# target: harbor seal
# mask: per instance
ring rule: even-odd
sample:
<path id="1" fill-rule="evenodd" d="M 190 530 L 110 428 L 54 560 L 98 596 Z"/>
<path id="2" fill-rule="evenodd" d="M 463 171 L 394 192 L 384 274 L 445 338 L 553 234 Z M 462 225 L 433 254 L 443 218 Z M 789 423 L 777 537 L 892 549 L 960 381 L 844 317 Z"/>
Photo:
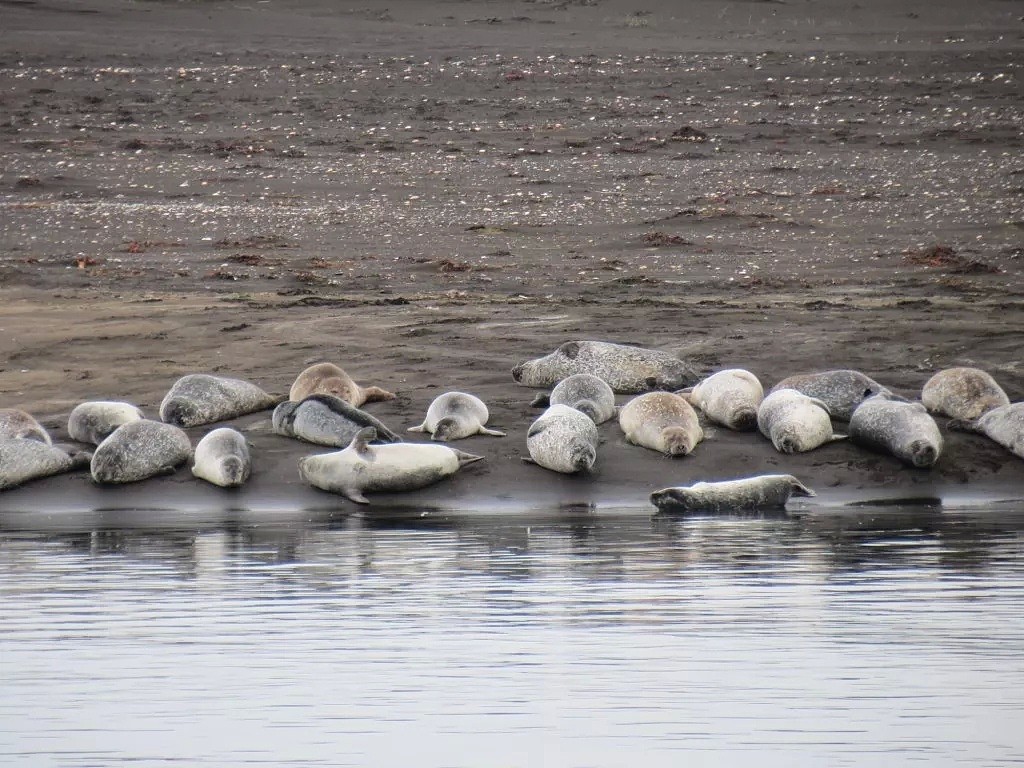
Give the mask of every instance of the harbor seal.
<path id="1" fill-rule="evenodd" d="M 779 452 L 787 454 L 810 451 L 828 442 L 845 439 L 847 435 L 835 434 L 827 406 L 820 400 L 809 397 L 793 389 L 783 388 L 772 392 L 762 401 L 757 413 L 757 425 L 761 433 L 770 440 Z"/>
<path id="2" fill-rule="evenodd" d="M 593 420 L 595 424 L 602 424 L 616 415 L 615 394 L 607 382 L 596 376 L 589 374 L 575 374 L 565 378 L 557 384 L 549 395 L 540 395 L 532 401 L 534 406 L 547 407 L 554 404 L 563 404 L 582 412 Z"/>
<path id="3" fill-rule="evenodd" d="M 688 486 L 666 488 L 652 493 L 650 499 L 660 512 L 719 511 L 782 508 L 793 495 L 814 497 L 816 493 L 791 475 L 783 474 L 769 474 L 734 480 L 714 482 L 698 482 Z"/>
<path id="4" fill-rule="evenodd" d="M 785 388 L 794 389 L 801 393 L 824 402 L 832 418 L 841 421 L 849 421 L 855 409 L 867 398 L 880 393 L 889 394 L 890 390 L 864 374 L 854 370 L 840 369 L 820 372 L 793 375 L 784 379 L 773 386 L 770 392 Z"/>
<path id="5" fill-rule="evenodd" d="M 213 430 L 203 437 L 196 446 L 191 471 L 194 476 L 221 487 L 236 487 L 242 485 L 251 475 L 251 461 L 249 448 L 245 437 L 235 429 L 223 427 Z"/>
<path id="6" fill-rule="evenodd" d="M 178 379 L 161 402 L 159 414 L 163 422 L 186 428 L 222 421 L 273 407 L 282 400 L 273 396 L 248 381 L 205 374 L 189 374 Z"/>
<path id="7" fill-rule="evenodd" d="M 977 432 L 985 435 L 1020 458 L 1024 458 L 1024 402 L 1018 402 L 991 409 L 973 421 L 953 420 L 948 423 L 948 428 L 953 430 Z"/>
<path id="8" fill-rule="evenodd" d="M 549 407 L 530 427 L 527 434 L 527 446 L 530 457 L 523 460 L 560 473 L 573 473 L 591 470 L 595 462 L 599 437 L 597 427 L 588 416 L 566 405 L 558 404 Z"/>
<path id="9" fill-rule="evenodd" d="M 61 473 L 89 465 L 91 455 L 85 452 L 70 453 L 36 439 L 26 438 L 0 438 L 0 491 L 16 487 L 28 481 Z"/>
<path id="10" fill-rule="evenodd" d="M 890 453 L 902 461 L 918 468 L 927 468 L 935 464 L 941 454 L 943 443 L 937 424 L 920 402 L 911 402 L 893 394 L 877 394 L 867 399 L 855 409 L 849 423 L 849 437 L 855 443 L 873 450 Z"/>
<path id="11" fill-rule="evenodd" d="M 162 473 L 170 472 L 191 457 L 191 444 L 185 431 L 173 425 L 144 419 L 127 423 L 117 428 L 97 447 L 91 462 L 91 476 L 96 483 L 111 484 L 137 482 Z"/>
<path id="12" fill-rule="evenodd" d="M 367 427 L 359 432 L 348 447 L 336 452 L 305 457 L 299 460 L 299 473 L 304 480 L 317 488 L 342 495 L 359 504 L 368 504 L 363 493 L 377 491 L 386 492 L 409 491 L 425 487 L 453 474 L 463 466 L 484 458 L 462 452 L 448 446 L 428 443 L 398 443 L 379 445 L 370 444 L 376 437 L 374 427 Z"/>
<path id="13" fill-rule="evenodd" d="M 922 390 L 921 401 L 929 412 L 967 421 L 976 419 L 989 410 L 1010 404 L 1009 398 L 991 375 L 981 369 L 966 367 L 954 367 L 937 372 L 925 384 Z"/>
<path id="14" fill-rule="evenodd" d="M 690 389 L 685 389 L 677 393 L 687 399 L 690 404 L 700 409 L 710 421 L 737 431 L 747 431 L 755 429 L 757 425 L 757 412 L 764 395 L 762 385 L 754 374 L 744 369 L 727 369 L 716 373 L 706 378 Z"/>
<path id="15" fill-rule="evenodd" d="M 469 393 L 457 392 L 448 392 L 437 397 L 429 405 L 424 422 L 416 427 L 408 428 L 409 432 L 429 432 L 433 441 L 451 441 L 477 434 L 496 436 L 505 436 L 504 432 L 486 428 L 485 425 L 489 417 L 489 412 L 485 403 L 479 398 Z"/>
<path id="16" fill-rule="evenodd" d="M 51 438 L 46 430 L 35 418 L 25 411 L 19 409 L 9 408 L 0 410 L 0 439 L 26 439 L 40 442 L 48 446 L 53 444 Z"/>
<path id="17" fill-rule="evenodd" d="M 141 410 L 130 403 L 113 401 L 89 401 L 78 405 L 72 410 L 68 420 L 68 432 L 71 438 L 76 441 L 96 445 L 100 443 L 116 429 L 123 424 L 146 418 Z"/>
<path id="18" fill-rule="evenodd" d="M 520 363 L 512 369 L 513 379 L 519 384 L 530 387 L 552 387 L 565 378 L 574 374 L 587 373 L 601 378 L 617 393 L 634 394 L 654 390 L 675 390 L 692 384 L 700 377 L 690 364 L 666 352 L 599 341 L 570 341 L 564 343 L 549 355 Z"/>
<path id="19" fill-rule="evenodd" d="M 314 394 L 326 394 L 334 396 L 357 408 L 367 402 L 390 400 L 396 398 L 395 394 L 375 386 L 361 387 L 340 367 L 331 363 L 323 362 L 308 367 L 300 373 L 290 389 L 289 400 L 301 401 Z"/>
<path id="20" fill-rule="evenodd" d="M 278 434 L 316 444 L 337 447 L 347 447 L 359 431 L 367 427 L 375 427 L 378 440 L 384 442 L 401 442 L 401 438 L 373 416 L 332 395 L 319 394 L 310 396 L 298 402 L 287 400 L 276 407 L 272 416 L 273 431 Z"/>
<path id="21" fill-rule="evenodd" d="M 684 456 L 690 454 L 705 435 L 699 424 L 697 415 L 692 407 L 683 397 L 667 392 L 651 392 L 634 398 L 621 407 L 619 414 L 619 424 L 628 442 L 660 452 L 668 456 Z"/>

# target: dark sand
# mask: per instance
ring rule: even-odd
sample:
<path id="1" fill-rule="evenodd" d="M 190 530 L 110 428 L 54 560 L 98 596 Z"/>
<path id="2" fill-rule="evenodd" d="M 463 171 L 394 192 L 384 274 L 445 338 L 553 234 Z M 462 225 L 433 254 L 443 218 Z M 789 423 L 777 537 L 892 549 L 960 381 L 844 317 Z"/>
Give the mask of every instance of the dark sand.
<path id="1" fill-rule="evenodd" d="M 601 339 L 671 350 L 698 361 L 704 370 L 748 367 L 767 385 L 795 372 L 850 366 L 911 397 L 940 368 L 966 364 L 990 371 L 1014 401 L 1024 399 L 1024 119 L 1022 6 L 1005 0 L 810 2 L 616 0 L 155 2 L 0 0 L 0 407 L 27 408 L 62 440 L 71 407 L 86 399 L 130 399 L 152 415 L 172 381 L 189 372 L 242 376 L 280 394 L 310 361 L 334 360 L 361 382 L 397 391 L 400 399 L 367 407 L 396 430 L 419 424 L 432 397 L 454 388 L 484 397 L 506 438 L 476 437 L 457 446 L 488 457 L 452 479 L 413 495 L 374 498 L 424 508 L 517 509 L 565 504 L 644 507 L 650 491 L 669 485 L 771 472 L 791 472 L 818 491 L 825 503 L 896 497 L 990 500 L 1024 498 L 1024 461 L 983 437 L 950 432 L 938 466 L 923 472 L 844 442 L 785 457 L 758 435 L 718 430 L 689 457 L 674 461 L 626 444 L 616 423 L 606 423 L 595 473 L 566 478 L 522 463 L 534 392 L 513 384 L 509 369 L 570 339 Z M 136 508 L 354 510 L 356 505 L 302 485 L 296 459 L 319 449 L 268 433 L 266 413 L 237 420 L 254 445 L 255 477 L 237 493 L 195 481 L 188 470 L 128 487 L 98 488 L 82 473 L 41 480 L 0 496 L 2 512 Z"/>

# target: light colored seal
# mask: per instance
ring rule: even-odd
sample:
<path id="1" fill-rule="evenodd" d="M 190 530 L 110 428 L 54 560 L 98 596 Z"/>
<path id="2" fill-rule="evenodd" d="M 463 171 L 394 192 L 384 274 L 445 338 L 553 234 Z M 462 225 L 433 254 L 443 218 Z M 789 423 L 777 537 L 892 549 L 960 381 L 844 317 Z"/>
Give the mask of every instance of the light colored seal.
<path id="1" fill-rule="evenodd" d="M 11 408 L 7 409 L 0 409 L 0 439 L 26 439 L 40 442 L 48 446 L 52 444 L 51 438 L 46 430 L 35 418 L 25 411 L 18 409 Z"/>
<path id="2" fill-rule="evenodd" d="M 0 438 L 0 490 L 10 489 L 32 480 L 66 472 L 81 467 L 88 466 L 91 455 L 84 452 L 69 453 L 39 440 L 27 438 Z"/>
<path id="3" fill-rule="evenodd" d="M 770 440 L 779 452 L 787 454 L 810 451 L 828 442 L 845 439 L 846 435 L 834 434 L 828 409 L 825 403 L 818 399 L 809 397 L 793 389 L 783 388 L 771 392 L 762 402 L 757 413 L 757 425 L 761 433 Z"/>
<path id="4" fill-rule="evenodd" d="M 71 438 L 76 441 L 98 445 L 116 429 L 123 424 L 146 418 L 141 410 L 130 403 L 114 401 L 89 401 L 78 405 L 72 410 L 68 420 L 68 431 Z"/>
<path id="5" fill-rule="evenodd" d="M 251 460 L 249 448 L 245 437 L 235 429 L 223 427 L 213 430 L 203 437 L 196 446 L 191 470 L 193 475 L 220 487 L 236 487 L 242 485 L 251 475 Z"/>
<path id="6" fill-rule="evenodd" d="M 429 405 L 424 422 L 416 427 L 408 428 L 409 432 L 429 432 L 434 441 L 451 441 L 477 434 L 496 436 L 505 436 L 505 432 L 489 429 L 484 426 L 489 418 L 489 412 L 485 403 L 479 398 L 471 394 L 462 392 L 448 392 L 437 397 Z"/>
<path id="7" fill-rule="evenodd" d="M 379 387 L 361 387 L 340 367 L 331 363 L 323 362 L 308 367 L 300 373 L 292 385 L 288 398 L 293 401 L 301 401 L 313 394 L 326 394 L 335 396 L 357 408 L 366 402 L 381 401 L 395 399 L 396 395 Z"/>
<path id="8" fill-rule="evenodd" d="M 949 429 L 977 432 L 985 435 L 1017 456 L 1024 459 L 1024 401 L 998 407 L 988 411 L 975 420 L 970 421 L 953 420 L 947 425 Z"/>
<path id="9" fill-rule="evenodd" d="M 634 398 L 621 407 L 619 414 L 619 424 L 628 442 L 661 452 L 668 456 L 684 456 L 690 454 L 698 443 L 705 437 L 695 411 L 683 397 L 667 392 L 651 392 Z"/>
<path id="10" fill-rule="evenodd" d="M 989 410 L 1011 404 L 1008 396 L 991 375 L 981 369 L 966 367 L 956 367 L 940 371 L 932 376 L 925 384 L 922 390 L 921 401 L 929 412 L 967 421 L 976 419 Z"/>
<path id="11" fill-rule="evenodd" d="M 688 486 L 666 488 L 652 493 L 650 499 L 660 512 L 719 511 L 783 508 L 792 495 L 812 497 L 817 494 L 790 474 L 769 474 L 734 480 L 714 482 L 698 482 Z"/>
<path id="12" fill-rule="evenodd" d="M 757 410 L 763 398 L 763 387 L 754 374 L 744 369 L 727 369 L 716 373 L 706 378 L 693 387 L 676 393 L 687 399 L 690 404 L 700 409 L 710 421 L 738 431 L 747 431 L 755 429 L 757 425 Z"/>
<path id="13" fill-rule="evenodd" d="M 556 472 L 571 473 L 591 470 L 596 460 L 599 437 L 597 427 L 589 417 L 579 411 L 562 404 L 551 405 L 532 425 L 527 432 L 527 447 L 531 458 L 525 460 Z"/>
<path id="14" fill-rule="evenodd" d="M 315 444 L 338 447 L 348 446 L 359 431 L 367 427 L 375 427 L 377 434 L 377 439 L 382 442 L 401 442 L 401 438 L 373 416 L 332 395 L 311 395 L 300 402 L 286 401 L 277 406 L 273 413 L 272 422 L 274 432 Z"/>
<path id="15" fill-rule="evenodd" d="M 617 393 L 635 394 L 655 390 L 673 390 L 690 385 L 698 379 L 699 375 L 690 364 L 666 352 L 662 351 L 597 341 L 570 341 L 564 343 L 549 355 L 520 363 L 512 369 L 512 376 L 517 383 L 530 387 L 552 387 L 566 377 L 580 373 L 588 373 L 602 379 Z"/>
<path id="16" fill-rule="evenodd" d="M 358 433 L 347 448 L 336 452 L 305 457 L 299 461 L 299 474 L 306 482 L 323 490 L 341 494 L 357 503 L 366 504 L 365 492 L 392 492 L 409 491 L 425 487 L 453 474 L 463 466 L 484 458 L 462 452 L 448 446 L 428 443 L 397 443 L 382 445 L 370 445 L 376 437 L 374 428 L 368 427 Z"/>
<path id="17" fill-rule="evenodd" d="M 186 428 L 217 422 L 273 407 L 282 400 L 247 381 L 204 374 L 189 374 L 177 380 L 162 401 L 159 412 L 161 420 L 167 423 Z"/>
<path id="18" fill-rule="evenodd" d="M 127 423 L 119 427 L 100 443 L 92 457 L 91 466 L 92 477 L 95 482 L 114 484 L 140 481 L 156 475 L 169 472 L 189 459 L 192 453 L 190 439 L 183 430 L 173 425 L 144 419 Z"/>
<path id="19" fill-rule="evenodd" d="M 878 451 L 890 453 L 902 461 L 915 467 L 926 468 L 935 464 L 941 454 L 943 441 L 937 425 L 922 403 L 909 401 L 898 396 L 889 394 L 878 394 L 867 399 L 856 408 L 849 422 L 849 437 L 856 444 Z"/>
<path id="20" fill-rule="evenodd" d="M 787 377 L 773 386 L 771 392 L 785 388 L 794 389 L 810 397 L 818 399 L 825 403 L 832 418 L 842 421 L 849 421 L 855 409 L 867 398 L 880 393 L 887 394 L 891 391 L 864 374 L 854 370 L 841 369 L 813 373 L 799 374 Z"/>
<path id="21" fill-rule="evenodd" d="M 615 394 L 607 382 L 596 376 L 589 374 L 575 374 L 565 378 L 557 384 L 549 395 L 538 395 L 533 402 L 534 406 L 546 407 L 555 404 L 563 404 L 578 410 L 588 416 L 598 425 L 616 416 Z"/>

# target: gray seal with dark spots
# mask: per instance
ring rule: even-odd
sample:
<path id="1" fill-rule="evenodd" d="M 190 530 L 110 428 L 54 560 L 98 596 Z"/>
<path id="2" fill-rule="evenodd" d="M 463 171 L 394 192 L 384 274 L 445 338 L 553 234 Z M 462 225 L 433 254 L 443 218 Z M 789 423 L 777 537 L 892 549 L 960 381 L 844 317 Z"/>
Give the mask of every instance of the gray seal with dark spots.
<path id="1" fill-rule="evenodd" d="M 0 438 L 0 490 L 10 489 L 32 480 L 66 472 L 89 464 L 90 454 L 84 452 L 68 453 L 61 449 L 35 439 L 21 438 Z"/>
<path id="2" fill-rule="evenodd" d="M 889 394 L 890 390 L 864 374 L 855 370 L 840 369 L 812 373 L 798 374 L 786 378 L 774 385 L 770 392 L 785 388 L 794 389 L 810 397 L 818 399 L 825 403 L 832 418 L 841 421 L 849 421 L 855 409 L 866 399 L 880 393 Z"/>
<path id="3" fill-rule="evenodd" d="M 192 452 L 190 440 L 183 430 L 173 425 L 149 420 L 140 420 L 127 423 L 119 427 L 100 443 L 92 457 L 91 472 L 93 480 L 98 483 L 113 484 L 137 482 L 159 474 L 170 472 L 190 458 Z"/>
<path id="4" fill-rule="evenodd" d="M 854 443 L 876 451 L 890 453 L 905 463 L 918 468 L 927 468 L 933 466 L 941 455 L 943 442 L 938 426 L 922 404 L 889 394 L 878 394 L 867 399 L 856 408 L 849 422 L 849 437 Z"/>
<path id="5" fill-rule="evenodd" d="M 560 381 L 548 396 L 540 395 L 532 403 L 536 406 L 548 406 L 556 404 L 566 405 L 583 413 L 592 419 L 596 425 L 603 423 L 616 416 L 615 394 L 607 382 L 596 376 L 589 374 L 574 374 Z"/>
<path id="6" fill-rule="evenodd" d="M 571 474 L 591 470 L 596 460 L 599 437 L 597 427 L 588 416 L 566 405 L 557 404 L 549 407 L 530 427 L 527 434 L 527 447 L 531 458 L 524 460 L 556 472 Z"/>
<path id="7" fill-rule="evenodd" d="M 816 493 L 790 474 L 771 474 L 733 480 L 713 482 L 698 482 L 688 486 L 666 488 L 652 493 L 650 499 L 660 512 L 680 512 L 745 510 L 783 508 L 792 496 L 814 497 Z"/>
<path id="8" fill-rule="evenodd" d="M 320 445 L 342 447 L 349 445 L 356 434 L 366 427 L 375 427 L 377 439 L 383 442 L 401 442 L 401 438 L 375 417 L 332 395 L 316 394 L 299 401 L 286 401 L 277 406 L 272 415 L 272 425 L 275 433 Z"/>
<path id="9" fill-rule="evenodd" d="M 435 398 L 429 405 L 424 422 L 416 427 L 408 428 L 409 432 L 429 432 L 433 441 L 451 441 L 479 434 L 494 436 L 505 436 L 504 432 L 487 428 L 485 425 L 489 418 L 489 411 L 485 403 L 474 395 L 462 392 L 447 392 Z"/>
<path id="10" fill-rule="evenodd" d="M 697 415 L 692 406 L 681 396 L 667 392 L 653 392 L 637 396 L 622 406 L 619 412 L 619 424 L 628 442 L 663 453 L 668 456 L 684 456 L 690 454 L 704 437 Z"/>
<path id="11" fill-rule="evenodd" d="M 144 419 L 145 415 L 140 409 L 130 403 L 114 401 L 89 401 L 78 405 L 72 410 L 68 420 L 68 431 L 71 438 L 76 441 L 98 445 L 118 427 L 129 422 Z"/>
<path id="12" fill-rule="evenodd" d="M 789 454 L 810 451 L 828 442 L 845 439 L 845 435 L 834 433 L 828 409 L 824 402 L 788 388 L 772 391 L 762 402 L 757 413 L 757 422 L 760 432 L 770 440 L 779 452 Z"/>
<path id="13" fill-rule="evenodd" d="M 949 422 L 948 427 L 955 430 L 977 432 L 985 435 L 1020 458 L 1024 458 L 1024 402 L 1018 402 L 991 409 L 975 420 L 969 421 L 956 420 Z"/>
<path id="14" fill-rule="evenodd" d="M 700 409 L 710 421 L 738 431 L 748 431 L 756 428 L 758 408 L 763 398 L 763 386 L 754 374 L 744 369 L 727 369 L 718 372 L 704 379 L 693 387 L 676 393 L 686 398 L 691 405 Z"/>
<path id="15" fill-rule="evenodd" d="M 223 487 L 236 487 L 242 485 L 251 475 L 251 458 L 248 444 L 245 437 L 235 429 L 223 427 L 213 430 L 203 437 L 196 446 L 193 459 L 192 474 L 215 485 Z"/>
<path id="16" fill-rule="evenodd" d="M 159 412 L 161 420 L 167 423 L 186 428 L 222 421 L 273 407 L 283 399 L 269 394 L 256 385 L 243 380 L 204 374 L 189 374 L 177 380 L 162 401 Z"/>
<path id="17" fill-rule="evenodd" d="M 928 411 L 962 420 L 975 420 L 989 410 L 1011 404 L 1008 396 L 991 375 L 981 369 L 966 367 L 956 367 L 937 372 L 927 381 L 922 390 L 921 400 Z"/>
<path id="18" fill-rule="evenodd" d="M 0 439 L 26 439 L 40 442 L 46 445 L 51 445 L 52 441 L 47 431 L 35 418 L 25 411 L 13 408 L 0 409 Z"/>

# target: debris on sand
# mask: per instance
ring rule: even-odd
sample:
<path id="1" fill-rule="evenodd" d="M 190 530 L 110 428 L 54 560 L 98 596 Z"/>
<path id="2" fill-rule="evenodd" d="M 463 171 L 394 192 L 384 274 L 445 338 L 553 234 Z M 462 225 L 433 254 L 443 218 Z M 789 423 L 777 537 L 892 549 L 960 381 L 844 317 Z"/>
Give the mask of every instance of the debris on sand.
<path id="1" fill-rule="evenodd" d="M 641 239 L 642 243 L 646 246 L 651 247 L 659 247 L 685 245 L 692 245 L 692 242 L 686 240 L 680 236 L 670 234 L 660 231 L 653 231 L 644 234 Z"/>
<path id="2" fill-rule="evenodd" d="M 972 259 L 962 256 L 952 247 L 941 244 L 936 244 L 927 248 L 921 249 L 907 249 L 902 252 L 905 262 L 929 267 L 944 268 L 949 272 L 955 274 L 988 274 L 1001 272 L 999 268 L 976 259 Z"/>
<path id="3" fill-rule="evenodd" d="M 692 126 L 686 125 L 674 131 L 671 135 L 670 140 L 675 141 L 686 141 L 698 143 L 703 143 L 709 140 L 708 134 L 698 129 L 693 128 Z"/>

